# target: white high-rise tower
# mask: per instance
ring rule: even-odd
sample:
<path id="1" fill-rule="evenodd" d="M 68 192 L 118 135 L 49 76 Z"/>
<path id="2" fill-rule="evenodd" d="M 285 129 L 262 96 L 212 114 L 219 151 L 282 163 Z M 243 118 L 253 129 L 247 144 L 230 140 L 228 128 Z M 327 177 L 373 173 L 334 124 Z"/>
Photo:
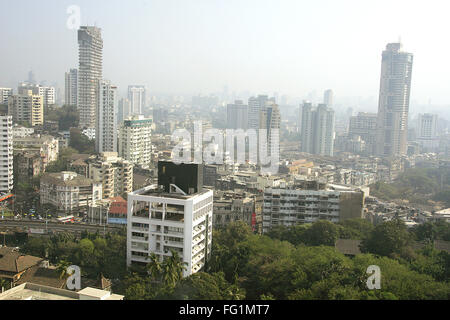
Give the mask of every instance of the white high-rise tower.
<path id="1" fill-rule="evenodd" d="M 79 54 L 78 85 L 78 98 L 77 105 L 80 115 L 80 119 L 79 124 L 80 128 L 95 128 L 96 124 L 97 83 L 102 79 L 102 57 L 103 41 L 101 35 L 101 29 L 96 27 L 88 26 L 81 26 L 78 32 Z"/>
<path id="2" fill-rule="evenodd" d="M 401 43 L 389 43 L 382 55 L 382 60 L 380 86 L 379 101 L 377 124 L 377 133 L 376 154 L 383 156 L 394 156 L 406 154 L 407 149 L 408 116 L 411 85 L 411 79 L 413 60 L 413 54 L 401 51 Z"/>

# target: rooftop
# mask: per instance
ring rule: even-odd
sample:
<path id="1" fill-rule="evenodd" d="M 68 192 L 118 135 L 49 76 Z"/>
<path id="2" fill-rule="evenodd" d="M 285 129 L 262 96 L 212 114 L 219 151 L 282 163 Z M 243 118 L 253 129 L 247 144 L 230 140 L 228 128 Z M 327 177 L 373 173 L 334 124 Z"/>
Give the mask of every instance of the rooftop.
<path id="1" fill-rule="evenodd" d="M 30 283 L 24 283 L 0 294 L 0 300 L 123 300 L 123 296 L 111 293 L 107 291 L 88 287 L 77 292 L 63 289 L 56 288 Z"/>
<path id="2" fill-rule="evenodd" d="M 157 196 L 157 197 L 170 198 L 185 200 L 189 199 L 208 192 L 211 190 L 204 188 L 203 189 L 203 190 L 194 194 L 186 195 L 179 193 L 170 193 L 163 191 L 165 190 L 158 189 L 158 185 L 154 184 L 135 191 L 129 194 L 136 195 Z"/>

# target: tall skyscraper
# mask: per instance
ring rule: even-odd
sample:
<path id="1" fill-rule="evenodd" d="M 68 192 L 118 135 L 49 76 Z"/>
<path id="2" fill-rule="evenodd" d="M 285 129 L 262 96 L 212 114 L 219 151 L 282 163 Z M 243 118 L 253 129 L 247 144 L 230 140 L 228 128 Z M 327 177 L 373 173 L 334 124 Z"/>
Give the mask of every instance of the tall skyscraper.
<path id="1" fill-rule="evenodd" d="M 376 154 L 382 156 L 393 156 L 402 155 L 407 153 L 407 143 L 408 121 L 409 104 L 411 85 L 411 79 L 413 60 L 413 54 L 401 51 L 401 43 L 388 43 L 382 54 L 382 58 L 379 101 L 377 124 L 377 133 Z"/>
<path id="2" fill-rule="evenodd" d="M 244 104 L 242 100 L 237 100 L 232 104 L 227 104 L 227 129 L 241 129 L 246 130 L 248 125 L 248 106 Z"/>
<path id="3" fill-rule="evenodd" d="M 70 69 L 70 71 L 65 73 L 65 103 L 66 105 L 70 105 L 77 106 L 78 94 L 78 70 L 76 69 Z"/>
<path id="4" fill-rule="evenodd" d="M 119 156 L 126 160 L 130 161 L 131 163 L 143 166 L 148 166 L 151 162 L 152 149 L 151 138 L 152 119 L 146 118 L 142 115 L 135 115 L 124 120 L 119 129 Z"/>
<path id="5" fill-rule="evenodd" d="M 314 154 L 333 156 L 334 148 L 334 137 L 335 135 L 334 130 L 335 122 L 334 111 L 323 104 L 319 104 L 316 108 L 313 108 L 312 104 L 304 102 L 302 110 L 301 141 L 301 151 Z"/>
<path id="6" fill-rule="evenodd" d="M 33 72 L 33 71 L 30 70 L 28 74 L 28 82 L 31 84 L 36 84 L 35 76 Z"/>
<path id="7" fill-rule="evenodd" d="M 118 101 L 117 96 L 117 87 L 111 84 L 110 81 L 104 80 L 100 80 L 98 83 L 98 91 L 97 95 L 98 99 L 96 117 L 96 153 L 109 152 L 117 152 L 117 132 L 116 113 Z"/>
<path id="8" fill-rule="evenodd" d="M 333 100 L 333 91 L 330 89 L 329 89 L 324 92 L 324 104 L 328 107 L 334 106 L 333 105 L 334 101 Z"/>
<path id="9" fill-rule="evenodd" d="M 143 111 L 145 106 L 146 96 L 146 89 L 144 85 L 130 85 L 128 88 L 128 100 L 130 101 L 131 107 L 131 114 L 129 115 L 138 115 L 143 114 Z"/>
<path id="10" fill-rule="evenodd" d="M 267 95 L 258 95 L 257 97 L 253 97 L 249 98 L 248 103 L 248 129 L 254 129 L 258 130 L 260 127 L 260 112 L 265 110 L 264 109 L 267 103 L 272 104 L 276 103 L 274 98 L 269 99 Z"/>
<path id="11" fill-rule="evenodd" d="M 0 168 L 0 192 L 5 192 L 9 193 L 13 188 L 13 129 L 12 116 L 8 115 L 0 114 L 0 127 L 2 131 L 2 135 L 0 137 L 0 154 L 2 158 L 2 165 Z"/>
<path id="12" fill-rule="evenodd" d="M 100 28 L 89 26 L 81 26 L 78 32 L 79 54 L 78 85 L 78 103 L 77 107 L 80 114 L 80 119 L 79 124 L 80 128 L 96 128 L 96 119 L 97 89 L 98 81 L 102 79 L 102 56 L 103 42 Z"/>
<path id="13" fill-rule="evenodd" d="M 129 100 L 130 99 L 122 98 L 119 101 L 117 113 L 117 123 L 120 124 L 124 121 L 123 120 L 132 115 L 131 108 L 131 104 Z"/>

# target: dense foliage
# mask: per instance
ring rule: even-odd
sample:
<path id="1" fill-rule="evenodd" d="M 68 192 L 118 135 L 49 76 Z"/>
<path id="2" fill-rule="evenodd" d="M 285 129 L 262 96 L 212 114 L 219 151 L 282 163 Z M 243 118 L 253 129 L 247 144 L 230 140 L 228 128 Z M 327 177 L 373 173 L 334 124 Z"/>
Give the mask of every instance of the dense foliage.
<path id="1" fill-rule="evenodd" d="M 220 230 L 214 230 L 212 255 L 204 271 L 185 278 L 181 276 L 186 267 L 176 253 L 160 262 L 155 255 L 150 256 L 146 267 L 133 266 L 126 270 L 126 236 L 122 234 L 109 235 L 105 238 L 91 234 L 85 234 L 78 240 L 67 234 L 62 234 L 49 238 L 30 238 L 23 248 L 24 252 L 39 256 L 47 256 L 51 262 L 59 266 L 63 277 L 64 265 L 71 263 L 78 264 L 86 276 L 95 277 L 101 272 L 107 277 L 117 280 L 114 287 L 115 293 L 124 294 L 126 299 L 141 300 L 154 299 L 215 300 L 266 299 L 450 299 L 450 254 L 434 249 L 431 244 L 414 251 L 411 246 L 414 239 L 432 241 L 447 236 L 449 228 L 448 223 L 427 224 L 408 230 L 401 221 L 394 220 L 375 226 L 359 218 L 336 224 L 325 221 L 319 221 L 312 224 L 276 228 L 266 235 L 253 234 L 251 230 L 245 223 L 235 222 Z M 362 253 L 352 258 L 345 256 L 334 248 L 335 239 L 343 237 L 350 239 L 362 239 Z M 381 290 L 369 290 L 366 285 L 368 277 L 366 270 L 369 265 L 378 265 L 381 270 Z"/>
<path id="2" fill-rule="evenodd" d="M 370 186 L 371 194 L 376 197 L 384 200 L 405 199 L 416 204 L 426 204 L 430 200 L 442 202 L 446 207 L 450 207 L 450 169 L 446 168 L 442 169 L 430 168 L 411 168 L 413 169 L 408 169 L 397 178 L 394 182 L 390 184 L 382 182 L 378 182 Z"/>
<path id="3" fill-rule="evenodd" d="M 95 152 L 95 141 L 93 140 L 89 140 L 89 138 L 83 134 L 81 133 L 80 129 L 76 128 L 71 128 L 70 131 L 70 139 L 69 146 L 77 151 L 82 154 L 94 154 Z"/>
<path id="4" fill-rule="evenodd" d="M 65 105 L 61 107 L 52 106 L 48 108 L 47 114 L 45 114 L 45 119 L 52 121 L 57 121 L 59 126 L 59 131 L 66 131 L 73 127 L 77 127 L 79 120 L 79 113 L 76 107 L 77 106 Z"/>

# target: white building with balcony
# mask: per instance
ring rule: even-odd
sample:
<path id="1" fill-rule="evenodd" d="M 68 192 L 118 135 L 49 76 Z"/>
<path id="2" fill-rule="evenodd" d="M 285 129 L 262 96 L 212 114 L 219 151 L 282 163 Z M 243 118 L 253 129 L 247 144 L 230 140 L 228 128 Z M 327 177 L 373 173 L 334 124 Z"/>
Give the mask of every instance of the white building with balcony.
<path id="1" fill-rule="evenodd" d="M 127 265 L 138 264 L 145 265 L 150 262 L 149 257 L 153 252 L 161 261 L 166 257 L 170 256 L 172 250 L 177 252 L 186 266 L 183 276 L 188 276 L 201 270 L 210 256 L 211 251 L 212 235 L 213 191 L 207 189 L 188 195 L 175 185 L 171 183 L 170 192 L 166 192 L 155 184 L 128 194 L 127 227 Z"/>
<path id="2" fill-rule="evenodd" d="M 13 188 L 13 124 L 12 117 L 7 115 L 0 115 L 0 129 L 2 133 L 0 137 L 0 156 L 1 158 L 0 163 L 0 192 L 10 192 Z"/>
<path id="3" fill-rule="evenodd" d="M 312 223 L 319 220 L 327 220 L 334 223 L 353 218 L 363 218 L 363 211 L 365 195 L 364 191 L 347 187 L 340 187 L 334 186 L 323 190 L 307 190 L 296 188 L 280 188 L 278 189 L 266 188 L 264 192 L 263 215 L 263 233 L 268 232 L 272 227 L 280 225 L 287 226 L 291 226 L 304 223 Z"/>

